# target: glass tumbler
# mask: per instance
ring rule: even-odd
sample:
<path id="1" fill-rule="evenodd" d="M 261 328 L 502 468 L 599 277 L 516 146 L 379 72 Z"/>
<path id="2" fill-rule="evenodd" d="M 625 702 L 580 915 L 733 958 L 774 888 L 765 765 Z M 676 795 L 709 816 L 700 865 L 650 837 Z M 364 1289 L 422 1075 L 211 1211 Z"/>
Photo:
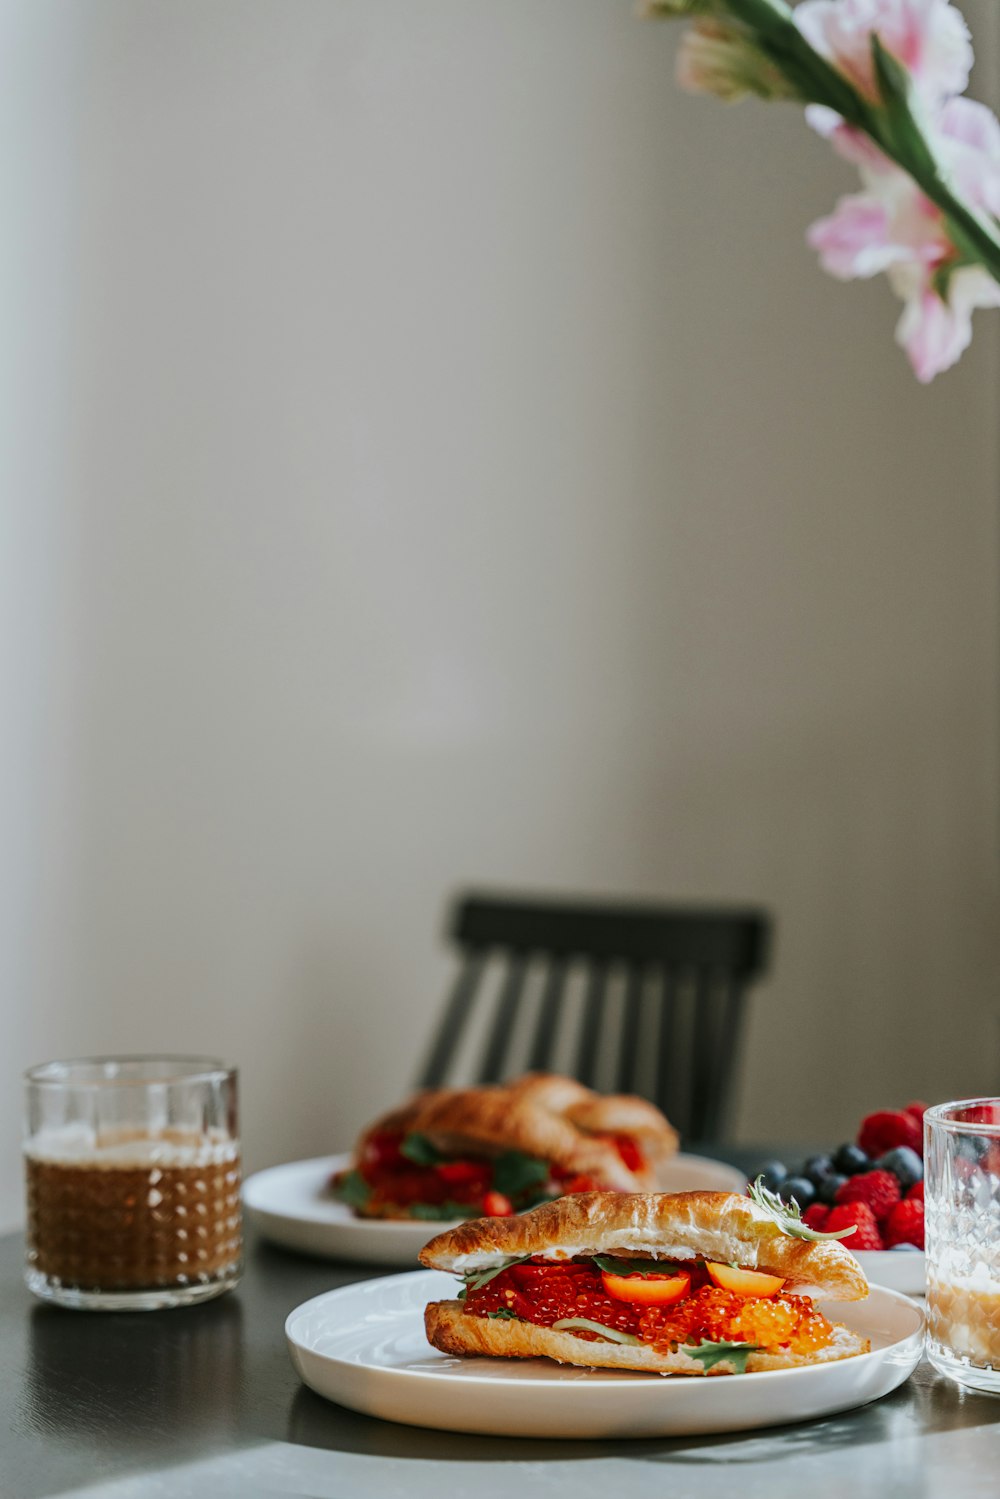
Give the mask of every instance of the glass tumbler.
<path id="1" fill-rule="evenodd" d="M 969 1388 L 1000 1395 L 1000 1099 L 983 1098 L 942 1104 L 925 1112 L 925 1191 L 928 1357 L 937 1370 Z"/>
<path id="2" fill-rule="evenodd" d="M 242 1232 L 236 1071 L 211 1058 L 148 1056 L 53 1061 L 26 1073 L 25 1162 L 27 1197 L 26 1284 L 35 1295 L 63 1306 L 84 1309 L 146 1310 L 191 1304 L 212 1298 L 236 1285 L 242 1269 Z"/>

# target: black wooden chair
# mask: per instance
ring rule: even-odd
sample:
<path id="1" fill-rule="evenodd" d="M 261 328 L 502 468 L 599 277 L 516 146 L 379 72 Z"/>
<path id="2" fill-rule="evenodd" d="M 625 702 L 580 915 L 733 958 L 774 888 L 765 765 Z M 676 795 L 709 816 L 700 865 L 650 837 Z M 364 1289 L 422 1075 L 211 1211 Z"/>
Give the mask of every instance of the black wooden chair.
<path id="1" fill-rule="evenodd" d="M 462 965 L 418 1081 L 421 1086 L 438 1086 L 455 1081 L 493 1082 L 526 1070 L 555 1068 L 593 1086 L 641 1093 L 655 1100 L 687 1141 L 711 1143 L 720 1139 L 733 1082 L 749 986 L 765 972 L 772 925 L 763 911 L 645 904 L 619 904 L 466 894 L 454 904 L 448 933 L 461 952 Z M 477 1054 L 463 1079 L 455 1076 L 459 1054 L 476 1029 L 476 1019 L 482 1021 Z M 498 987 L 487 980 L 498 966 L 503 970 Z"/>

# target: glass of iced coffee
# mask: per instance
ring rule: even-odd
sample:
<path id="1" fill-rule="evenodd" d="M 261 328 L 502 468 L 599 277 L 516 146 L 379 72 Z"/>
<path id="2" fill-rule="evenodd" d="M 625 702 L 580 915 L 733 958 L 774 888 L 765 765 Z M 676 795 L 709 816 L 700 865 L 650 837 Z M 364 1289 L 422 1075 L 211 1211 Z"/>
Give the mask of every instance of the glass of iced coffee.
<path id="1" fill-rule="evenodd" d="M 27 1252 L 25 1278 L 29 1289 L 46 1301 L 81 1309 L 149 1309 L 187 1305 L 214 1297 L 237 1284 L 242 1268 L 240 1165 L 236 1071 L 213 1058 L 147 1056 L 95 1058 L 45 1063 L 26 1073 L 26 1123 L 24 1147 L 27 1194 Z"/>
<path id="2" fill-rule="evenodd" d="M 937 1369 L 968 1388 L 1000 1395 L 1000 1099 L 979 1098 L 940 1105 L 925 1112 L 925 1190 L 928 1357 Z"/>

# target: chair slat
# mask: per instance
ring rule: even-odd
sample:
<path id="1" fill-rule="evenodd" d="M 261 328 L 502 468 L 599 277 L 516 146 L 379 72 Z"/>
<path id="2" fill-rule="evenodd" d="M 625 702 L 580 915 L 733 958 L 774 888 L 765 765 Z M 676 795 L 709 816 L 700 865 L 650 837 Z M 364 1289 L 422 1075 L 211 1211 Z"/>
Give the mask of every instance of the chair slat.
<path id="1" fill-rule="evenodd" d="M 461 967 L 429 1055 L 419 1079 L 419 1087 L 438 1087 L 443 1083 L 470 1015 L 474 997 L 481 979 L 487 956 L 484 950 L 472 950 Z"/>
<path id="2" fill-rule="evenodd" d="M 694 1139 L 700 1141 L 708 1138 L 707 1130 L 711 1112 L 710 1081 L 716 1061 L 713 1019 L 713 975 L 702 970 L 697 976 L 694 992 L 693 1043 L 693 1064 L 690 1131 Z"/>
<path id="3" fill-rule="evenodd" d="M 484 1050 L 477 1080 L 482 1083 L 497 1082 L 504 1076 L 511 1040 L 523 993 L 528 964 L 526 958 L 517 954 L 511 959 L 498 1000 L 492 1027 Z"/>
<path id="4" fill-rule="evenodd" d="M 630 1092 L 635 1090 L 639 1061 L 639 1046 L 641 1003 L 643 987 L 643 973 L 641 968 L 631 965 L 627 971 L 621 1034 L 617 1071 L 617 1086 L 619 1092 Z"/>
<path id="5" fill-rule="evenodd" d="M 655 1099 L 659 1108 L 677 1127 L 677 1106 L 675 1076 L 676 1014 L 676 988 L 675 977 L 671 971 L 665 970 L 660 974 L 659 985 L 660 995 L 656 1066 Z"/>
<path id="6" fill-rule="evenodd" d="M 596 963 L 591 967 L 587 980 L 576 1060 L 575 1077 L 587 1086 L 593 1087 L 596 1083 L 600 1036 L 608 974 L 607 966 L 602 963 Z"/>
<path id="7" fill-rule="evenodd" d="M 552 1065 L 566 973 L 566 963 L 556 960 L 551 963 L 546 977 L 536 1029 L 528 1060 L 529 1070 L 548 1070 Z"/>
<path id="8" fill-rule="evenodd" d="M 731 1089 L 745 1008 L 744 996 L 738 982 L 730 978 L 719 981 L 714 999 L 715 1008 L 714 1041 L 714 1064 L 709 1077 L 706 1112 L 701 1138 L 711 1141 L 720 1137 L 731 1102 Z"/>

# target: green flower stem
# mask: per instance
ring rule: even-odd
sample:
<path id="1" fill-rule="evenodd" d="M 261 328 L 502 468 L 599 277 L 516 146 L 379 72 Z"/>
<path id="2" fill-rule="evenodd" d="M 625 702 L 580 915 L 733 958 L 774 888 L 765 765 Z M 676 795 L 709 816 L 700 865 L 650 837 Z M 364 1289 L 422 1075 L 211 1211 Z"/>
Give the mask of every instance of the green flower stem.
<path id="1" fill-rule="evenodd" d="M 869 136 L 879 149 L 907 172 L 924 193 L 943 213 L 952 239 L 963 260 L 980 264 L 1000 282 L 1000 227 L 997 222 L 964 200 L 951 184 L 926 137 L 915 112 L 907 71 L 872 36 L 873 53 L 882 102 L 875 105 L 860 95 L 851 83 L 812 48 L 795 23 L 791 8 L 781 0 L 716 0 L 717 6 L 748 28 L 760 50 L 775 64 L 804 100 L 828 107 Z"/>

